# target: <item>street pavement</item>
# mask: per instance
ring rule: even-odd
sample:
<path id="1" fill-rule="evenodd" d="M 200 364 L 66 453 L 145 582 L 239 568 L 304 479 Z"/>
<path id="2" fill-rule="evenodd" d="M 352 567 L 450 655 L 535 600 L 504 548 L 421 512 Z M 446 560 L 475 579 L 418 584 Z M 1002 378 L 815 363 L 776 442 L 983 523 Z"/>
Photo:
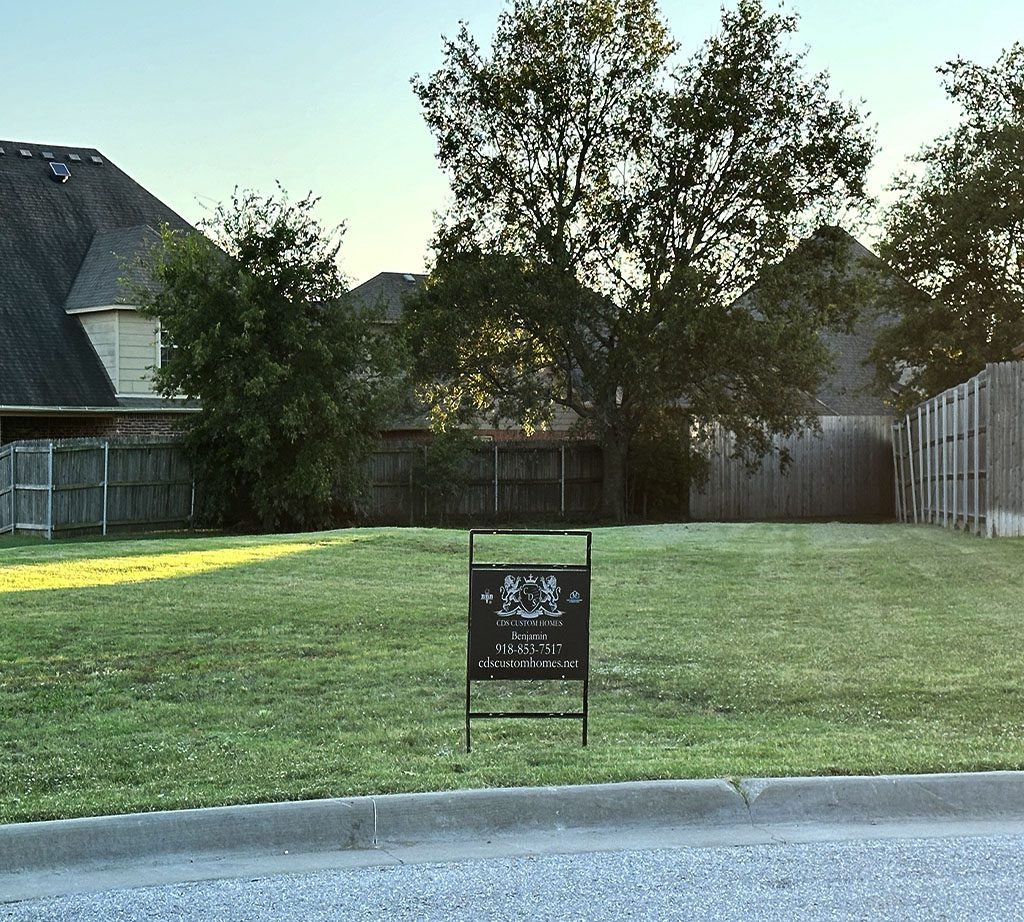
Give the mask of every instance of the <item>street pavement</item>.
<path id="1" fill-rule="evenodd" d="M 111 920 L 215 922 L 382 920 L 594 920 L 915 920 L 1015 920 L 1024 918 L 1024 828 L 1013 834 L 877 838 L 829 841 L 827 828 L 793 829 L 789 840 L 750 845 L 707 846 L 530 855 L 328 870 L 305 874 L 260 876 L 35 899 L 0 906 L 0 918 L 6 922 L 104 922 Z"/>

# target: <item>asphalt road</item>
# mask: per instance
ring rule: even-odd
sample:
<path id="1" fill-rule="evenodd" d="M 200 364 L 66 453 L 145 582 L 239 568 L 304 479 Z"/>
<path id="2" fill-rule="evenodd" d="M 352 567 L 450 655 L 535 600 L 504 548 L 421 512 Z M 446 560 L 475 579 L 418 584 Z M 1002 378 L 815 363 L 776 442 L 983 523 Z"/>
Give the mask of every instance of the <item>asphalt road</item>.
<path id="1" fill-rule="evenodd" d="M 188 920 L 192 922 L 387 920 L 587 920 L 615 922 L 626 919 L 679 920 L 1013 920 L 1024 918 L 1024 835 L 819 842 L 551 855 L 381 867 L 217 881 L 50 898 L 0 906 L 0 918 L 8 922 L 95 922 L 111 920 Z"/>

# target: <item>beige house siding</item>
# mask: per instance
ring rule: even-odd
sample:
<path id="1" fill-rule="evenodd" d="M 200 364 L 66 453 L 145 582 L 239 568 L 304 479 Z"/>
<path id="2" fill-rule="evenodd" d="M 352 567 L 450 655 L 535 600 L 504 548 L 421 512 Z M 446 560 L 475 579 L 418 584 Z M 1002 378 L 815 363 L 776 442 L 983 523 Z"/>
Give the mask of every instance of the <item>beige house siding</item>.
<path id="1" fill-rule="evenodd" d="M 81 314 L 79 318 L 111 381 L 115 383 L 118 379 L 118 356 L 117 352 L 118 330 L 118 310 L 108 310 Z"/>
<path id="2" fill-rule="evenodd" d="M 132 310 L 121 311 L 118 323 L 119 351 L 119 373 L 117 390 L 119 394 L 140 395 L 153 393 L 152 373 L 159 360 L 158 333 L 157 323 L 153 319 L 141 316 Z"/>
<path id="3" fill-rule="evenodd" d="M 70 312 L 78 316 L 118 395 L 150 395 L 154 393 L 152 373 L 159 361 L 159 344 L 158 325 L 155 320 L 139 315 L 133 307 L 119 305 L 106 308 L 92 308 Z"/>

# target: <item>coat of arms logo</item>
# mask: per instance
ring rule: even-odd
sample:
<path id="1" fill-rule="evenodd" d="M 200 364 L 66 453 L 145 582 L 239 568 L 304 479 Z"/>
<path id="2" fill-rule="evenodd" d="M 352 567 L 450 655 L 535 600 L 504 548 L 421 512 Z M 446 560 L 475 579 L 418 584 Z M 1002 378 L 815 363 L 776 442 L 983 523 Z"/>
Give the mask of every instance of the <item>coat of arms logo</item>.
<path id="1" fill-rule="evenodd" d="M 560 591 L 555 576 L 537 577 L 532 574 L 526 577 L 507 574 L 501 589 L 502 607 L 498 615 L 504 617 L 513 617 L 532 618 L 540 616 L 560 616 L 564 613 L 557 608 Z"/>

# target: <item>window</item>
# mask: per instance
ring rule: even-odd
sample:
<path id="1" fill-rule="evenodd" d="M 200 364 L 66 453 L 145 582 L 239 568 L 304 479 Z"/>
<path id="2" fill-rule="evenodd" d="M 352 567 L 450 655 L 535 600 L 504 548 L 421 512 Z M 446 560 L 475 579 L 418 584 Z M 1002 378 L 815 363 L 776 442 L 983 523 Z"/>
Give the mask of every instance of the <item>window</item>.
<path id="1" fill-rule="evenodd" d="M 158 327 L 158 367 L 163 367 L 167 364 L 174 349 L 177 349 L 176 345 L 171 342 L 168 336 L 162 327 Z"/>

